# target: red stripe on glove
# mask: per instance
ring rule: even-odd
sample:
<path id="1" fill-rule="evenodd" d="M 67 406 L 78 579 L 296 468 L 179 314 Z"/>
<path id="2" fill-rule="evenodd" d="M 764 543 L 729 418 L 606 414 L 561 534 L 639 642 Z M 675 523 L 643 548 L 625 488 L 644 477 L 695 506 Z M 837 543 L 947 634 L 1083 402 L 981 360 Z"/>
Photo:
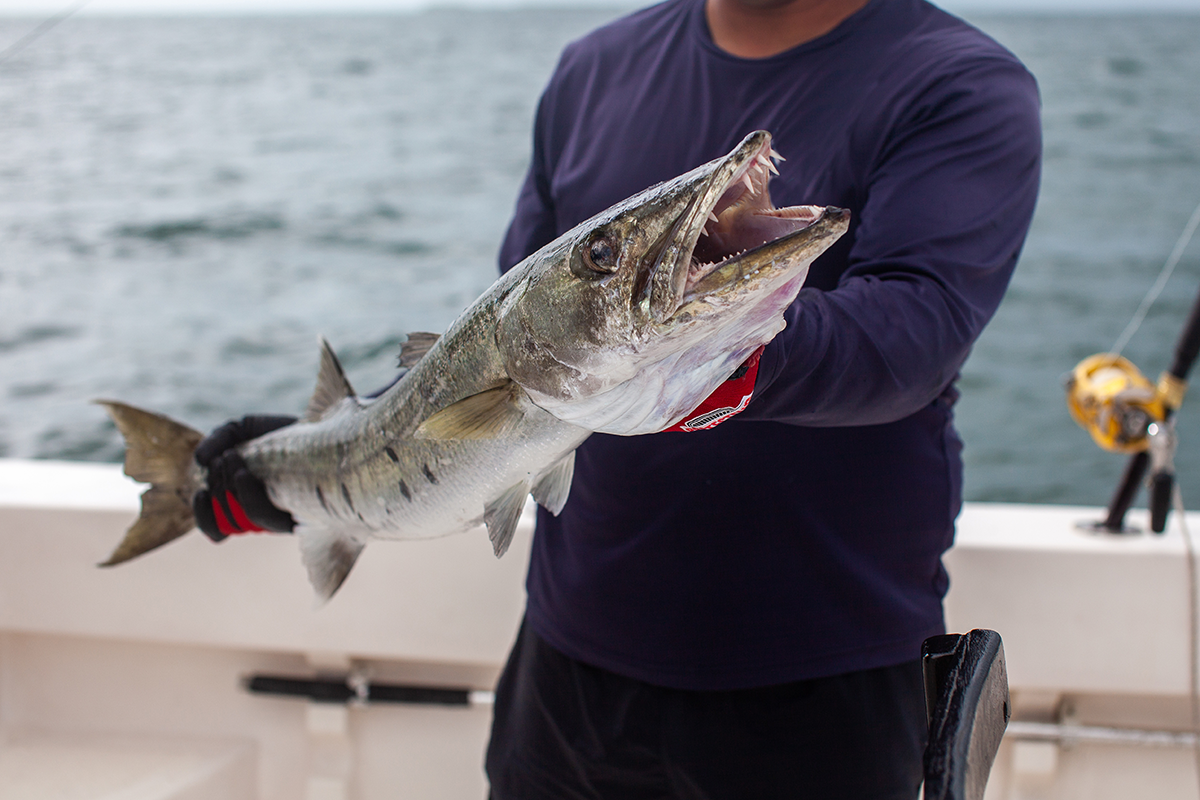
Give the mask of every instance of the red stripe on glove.
<path id="1" fill-rule="evenodd" d="M 710 429 L 739 413 L 747 406 L 752 396 L 763 347 L 759 347 L 745 362 L 746 371 L 739 377 L 726 380 L 707 398 L 681 421 L 666 430 L 680 432 L 691 432 Z"/>
<path id="2" fill-rule="evenodd" d="M 225 498 L 233 518 L 232 522 L 228 519 L 221 504 L 214 499 L 212 503 L 217 526 L 221 533 L 228 535 L 240 534 L 250 532 L 263 532 L 264 529 L 256 525 L 248 518 L 236 497 L 232 492 L 227 491 Z"/>

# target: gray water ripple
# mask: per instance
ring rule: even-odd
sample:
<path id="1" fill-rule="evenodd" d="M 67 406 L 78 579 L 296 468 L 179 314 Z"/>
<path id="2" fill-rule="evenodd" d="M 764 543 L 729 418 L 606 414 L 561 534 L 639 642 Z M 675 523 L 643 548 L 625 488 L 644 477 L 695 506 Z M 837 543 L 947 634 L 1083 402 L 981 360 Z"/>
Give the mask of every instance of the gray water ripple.
<path id="1" fill-rule="evenodd" d="M 261 232 L 282 230 L 285 226 L 284 220 L 274 214 L 233 215 L 228 217 L 179 219 L 139 224 L 127 224 L 119 226 L 114 232 L 117 237 L 139 238 L 157 242 L 169 241 L 182 237 L 206 237 L 220 240 L 245 238 Z"/>
<path id="2" fill-rule="evenodd" d="M 0 354 L 29 347 L 55 340 L 79 338 L 82 334 L 82 329 L 75 327 L 53 324 L 41 324 L 28 327 L 21 330 L 9 337 L 0 337 Z"/>

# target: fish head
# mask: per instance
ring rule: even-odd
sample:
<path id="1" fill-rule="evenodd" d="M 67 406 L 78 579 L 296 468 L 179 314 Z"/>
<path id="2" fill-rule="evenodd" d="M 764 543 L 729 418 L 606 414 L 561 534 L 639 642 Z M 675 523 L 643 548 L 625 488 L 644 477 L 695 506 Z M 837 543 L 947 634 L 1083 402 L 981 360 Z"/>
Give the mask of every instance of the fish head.
<path id="1" fill-rule="evenodd" d="M 762 130 L 751 134 L 727 155 L 631 197 L 570 230 L 517 267 L 524 273 L 500 311 L 496 340 L 510 377 L 541 407 L 563 420 L 596 431 L 632 436 L 668 428 L 695 407 L 757 349 L 784 328 L 783 311 L 795 300 L 812 261 L 848 229 L 849 212 L 817 206 L 773 207 L 767 187 L 773 166 L 770 134 Z"/>

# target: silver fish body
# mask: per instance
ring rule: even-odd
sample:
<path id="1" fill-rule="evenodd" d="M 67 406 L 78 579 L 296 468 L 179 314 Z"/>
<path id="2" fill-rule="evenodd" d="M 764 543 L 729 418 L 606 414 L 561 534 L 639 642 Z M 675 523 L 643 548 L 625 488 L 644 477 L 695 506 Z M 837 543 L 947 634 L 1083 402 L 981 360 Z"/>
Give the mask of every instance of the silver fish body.
<path id="1" fill-rule="evenodd" d="M 496 302 L 503 297 L 503 286 L 497 286 L 454 324 L 403 378 L 376 399 L 362 400 L 353 394 L 328 346 L 323 347 L 318 394 L 336 392 L 338 399 L 326 408 L 312 408 L 304 420 L 245 443 L 239 449 L 252 473 L 264 481 L 274 504 L 292 513 L 305 562 L 319 595 L 330 596 L 346 575 L 339 569 L 330 569 L 330 562 L 353 560 L 369 538 L 410 539 L 444 536 L 486 523 L 497 557 L 506 551 L 528 494 L 557 513 L 567 498 L 575 449 L 591 432 L 562 421 L 527 401 L 499 368 L 493 337 L 477 335 L 480 326 L 490 325 Z M 422 435 L 421 425 L 438 411 L 468 398 L 486 398 L 479 428 L 457 430 L 454 436 Z"/>
<path id="2" fill-rule="evenodd" d="M 848 229 L 847 211 L 811 206 L 774 209 L 766 185 L 773 167 L 769 133 L 749 134 L 730 154 L 665 183 L 649 188 L 569 231 L 507 272 L 440 336 L 416 335 L 402 360 L 412 368 L 377 398 L 357 398 L 328 344 L 323 346 L 317 388 L 302 420 L 239 446 L 250 471 L 264 482 L 273 503 L 292 514 L 304 561 L 317 593 L 327 599 L 340 586 L 367 540 L 439 537 L 485 522 L 497 556 L 505 552 L 528 494 L 555 514 L 562 508 L 570 488 L 574 450 L 593 430 L 631 436 L 665 430 L 694 408 L 753 352 L 784 328 L 783 312 L 796 296 L 812 261 Z M 201 434 L 158 415 L 105 400 L 127 442 L 126 472 L 152 485 L 144 497 L 142 514 L 107 563 L 119 563 L 180 536 L 193 526 L 189 499 L 205 478 L 191 458 Z"/>

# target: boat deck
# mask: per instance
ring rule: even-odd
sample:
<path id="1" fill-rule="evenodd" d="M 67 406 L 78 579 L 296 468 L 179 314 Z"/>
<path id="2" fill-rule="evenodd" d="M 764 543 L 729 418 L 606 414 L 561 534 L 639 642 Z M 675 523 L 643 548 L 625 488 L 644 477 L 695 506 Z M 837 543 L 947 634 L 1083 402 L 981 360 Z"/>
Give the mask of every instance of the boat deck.
<path id="1" fill-rule="evenodd" d="M 461 707 L 322 703 L 252 694 L 243 687 L 248 675 L 345 676 L 386 683 L 490 690 L 520 621 L 531 518 L 526 516 L 509 555 L 496 562 L 483 532 L 424 542 L 372 544 L 336 598 L 316 608 L 293 540 L 286 536 L 252 536 L 215 546 L 196 534 L 116 569 L 97 569 L 137 512 L 140 489 L 111 465 L 0 460 L 0 797 L 225 800 L 340 800 L 402 797 L 477 800 L 487 794 L 481 766 L 491 709 L 485 703 Z M 1100 509 L 968 503 L 960 519 L 957 545 L 945 559 L 953 579 L 946 609 L 951 631 L 988 627 L 1003 635 L 1015 715 L 989 784 L 987 799 L 1198 797 L 1190 740 L 1187 558 L 1183 539 L 1174 520 L 1165 535 L 1103 536 L 1081 533 L 1074 524 L 1102 516 Z M 1144 512 L 1133 511 L 1129 522 L 1145 525 Z M 1192 528 L 1200 532 L 1200 515 L 1187 515 Z"/>

